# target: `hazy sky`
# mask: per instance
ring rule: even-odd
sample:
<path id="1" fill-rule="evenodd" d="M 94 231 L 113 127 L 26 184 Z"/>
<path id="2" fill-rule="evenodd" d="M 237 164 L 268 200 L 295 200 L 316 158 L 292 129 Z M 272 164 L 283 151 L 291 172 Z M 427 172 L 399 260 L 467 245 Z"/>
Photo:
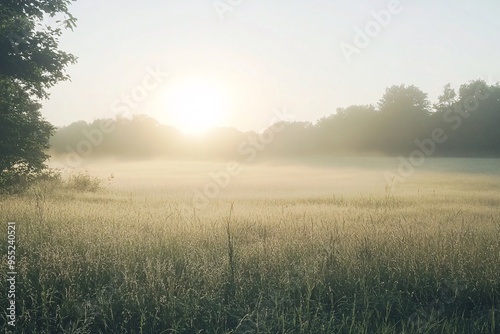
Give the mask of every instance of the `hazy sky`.
<path id="1" fill-rule="evenodd" d="M 79 19 L 75 32 L 67 31 L 61 40 L 61 48 L 76 55 L 80 61 L 68 69 L 73 81 L 62 83 L 53 89 L 50 101 L 45 103 L 43 115 L 55 125 L 65 125 L 80 119 L 90 121 L 96 118 L 113 117 L 118 110 L 151 115 L 162 122 L 180 126 L 182 115 L 186 118 L 187 109 L 206 105 L 209 114 L 224 109 L 213 123 L 248 130 L 261 130 L 273 119 L 273 110 L 285 108 L 299 120 L 315 121 L 319 118 L 333 113 L 336 108 L 357 104 L 376 103 L 388 86 L 395 84 L 414 84 L 435 100 L 447 82 L 455 86 L 480 77 L 496 81 L 500 80 L 500 46 L 497 35 L 500 30 L 500 2 L 496 0 L 467 1 L 463 0 L 401 0 L 397 6 L 397 1 L 385 0 L 358 1 L 322 0 L 295 1 L 289 0 L 105 0 L 79 0 L 72 5 L 71 12 Z M 342 41 L 356 47 L 354 39 L 358 29 L 368 28 L 371 35 L 368 46 L 358 44 L 358 52 L 348 61 L 341 48 Z M 372 12 L 395 11 L 380 24 L 376 21 Z M 150 74 L 157 71 L 170 72 L 169 76 Z M 135 98 L 128 102 L 122 100 L 133 93 Z M 209 120 L 209 115 L 197 121 Z"/>

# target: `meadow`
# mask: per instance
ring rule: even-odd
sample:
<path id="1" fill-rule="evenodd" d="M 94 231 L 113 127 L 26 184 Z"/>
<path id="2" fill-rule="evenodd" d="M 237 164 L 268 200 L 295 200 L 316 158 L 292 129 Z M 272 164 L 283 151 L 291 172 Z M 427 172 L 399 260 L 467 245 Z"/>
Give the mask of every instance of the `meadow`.
<path id="1" fill-rule="evenodd" d="M 397 170 L 397 160 L 382 158 L 346 158 L 329 161 L 309 161 L 301 165 L 280 163 L 243 166 L 241 173 L 202 209 L 192 208 L 193 189 L 202 188 L 210 179 L 207 173 L 224 167 L 222 163 L 178 162 L 107 162 L 88 166 L 88 171 L 104 180 L 102 189 L 94 192 L 71 189 L 52 182 L 36 184 L 24 195 L 0 198 L 0 220 L 5 231 L 7 221 L 16 222 L 17 240 L 16 333 L 405 333 L 500 333 L 500 159 L 430 159 L 403 183 L 387 188 L 384 172 Z M 6 269 L 1 272 L 2 309 L 0 322 L 6 330 Z M 0 251 L 3 265 L 7 262 L 5 234 Z"/>

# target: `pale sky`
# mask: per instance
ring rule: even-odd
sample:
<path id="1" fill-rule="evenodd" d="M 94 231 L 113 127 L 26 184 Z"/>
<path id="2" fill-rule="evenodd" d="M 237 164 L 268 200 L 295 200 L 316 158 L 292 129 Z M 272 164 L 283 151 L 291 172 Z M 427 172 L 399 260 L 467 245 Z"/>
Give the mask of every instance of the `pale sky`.
<path id="1" fill-rule="evenodd" d="M 52 89 L 51 99 L 44 104 L 43 113 L 47 120 L 60 127 L 76 121 L 115 116 L 124 96 L 134 92 L 139 98 L 129 112 L 152 115 L 163 123 L 181 127 L 188 110 L 206 106 L 207 115 L 193 118 L 216 125 L 236 127 L 241 130 L 260 130 L 271 122 L 274 110 L 286 108 L 298 121 L 315 121 L 334 112 L 336 108 L 357 104 L 376 104 L 388 86 L 396 84 L 413 84 L 427 93 L 433 102 L 449 81 L 456 89 L 461 84 L 480 77 L 495 82 L 500 80 L 500 46 L 497 35 L 500 30 L 500 2 L 496 0 L 401 0 L 397 12 L 391 15 L 384 27 L 376 22 L 372 12 L 388 11 L 394 0 L 349 1 L 331 0 L 294 1 L 290 0 L 105 0 L 79 0 L 72 5 L 71 12 L 78 20 L 76 30 L 63 33 L 60 48 L 79 57 L 78 64 L 69 67 L 68 72 L 73 81 L 61 83 Z M 357 27 L 365 31 L 366 26 L 374 28 L 368 45 L 347 60 L 340 47 L 342 42 L 353 45 Z M 170 75 L 156 80 L 150 74 L 159 70 Z"/>

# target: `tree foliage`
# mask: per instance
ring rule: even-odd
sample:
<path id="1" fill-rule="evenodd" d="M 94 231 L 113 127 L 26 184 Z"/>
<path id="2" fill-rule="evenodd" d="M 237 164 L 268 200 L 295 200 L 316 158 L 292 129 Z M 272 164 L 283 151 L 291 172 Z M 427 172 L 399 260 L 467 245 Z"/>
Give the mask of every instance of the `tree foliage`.
<path id="1" fill-rule="evenodd" d="M 41 111 L 41 101 L 49 96 L 48 90 L 57 83 L 69 79 L 65 72 L 66 67 L 76 61 L 75 57 L 58 49 L 59 38 L 63 28 L 74 28 L 76 20 L 67 10 L 71 0 L 3 0 L 0 4 L 0 191 L 10 191 L 28 182 L 46 167 L 44 163 L 48 157 L 44 151 L 49 148 L 49 139 L 54 130 L 53 126 L 42 118 Z M 57 27 L 42 24 L 46 18 L 58 16 L 62 15 L 63 19 Z"/>
<path id="2" fill-rule="evenodd" d="M 414 86 L 401 85 L 389 87 L 377 105 L 356 105 L 337 109 L 336 113 L 321 118 L 314 124 L 307 122 L 278 122 L 261 133 L 251 132 L 240 132 L 235 129 L 217 129 L 200 138 L 190 139 L 175 129 L 144 116 L 137 116 L 127 120 L 122 118 L 99 120 L 89 123 L 81 121 L 59 129 L 51 141 L 55 154 L 71 153 L 71 162 L 82 161 L 86 158 L 110 156 L 134 159 L 151 157 L 237 159 L 244 161 L 255 156 L 262 158 L 299 158 L 313 155 L 368 154 L 406 155 L 418 148 L 416 142 L 431 138 L 433 131 L 440 129 L 447 138 L 443 143 L 437 143 L 434 155 L 445 156 L 500 156 L 500 85 L 487 85 L 484 81 L 476 80 L 462 85 L 457 92 L 448 84 L 435 104 L 431 104 L 426 94 Z M 109 133 L 99 132 L 103 122 L 114 129 Z"/>

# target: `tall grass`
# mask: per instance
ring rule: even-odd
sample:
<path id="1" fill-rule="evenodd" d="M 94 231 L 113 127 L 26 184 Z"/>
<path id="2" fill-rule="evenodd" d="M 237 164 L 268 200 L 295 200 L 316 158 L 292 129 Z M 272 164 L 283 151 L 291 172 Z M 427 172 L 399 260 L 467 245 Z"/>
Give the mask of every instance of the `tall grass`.
<path id="1" fill-rule="evenodd" d="M 215 199 L 206 210 L 196 212 L 189 208 L 190 198 L 173 195 L 165 196 L 159 192 L 146 197 L 140 192 L 126 192 L 109 189 L 95 192 L 82 192 L 66 188 L 49 189 L 42 187 L 26 195 L 0 199 L 0 221 L 17 221 L 18 254 L 17 304 L 18 312 L 17 333 L 498 333 L 500 329 L 500 192 L 496 191 L 500 181 L 492 177 L 487 183 L 495 186 L 487 192 L 448 188 L 388 195 L 381 189 L 381 195 L 294 196 L 280 197 L 253 196 Z M 5 269 L 0 275 L 0 291 L 6 291 Z M 460 175 L 455 181 L 464 184 L 472 180 Z M 5 247 L 1 247 L 2 263 L 6 263 Z M 6 329 L 6 317 L 2 312 L 0 321 Z M 6 293 L 1 298 L 3 306 Z"/>

